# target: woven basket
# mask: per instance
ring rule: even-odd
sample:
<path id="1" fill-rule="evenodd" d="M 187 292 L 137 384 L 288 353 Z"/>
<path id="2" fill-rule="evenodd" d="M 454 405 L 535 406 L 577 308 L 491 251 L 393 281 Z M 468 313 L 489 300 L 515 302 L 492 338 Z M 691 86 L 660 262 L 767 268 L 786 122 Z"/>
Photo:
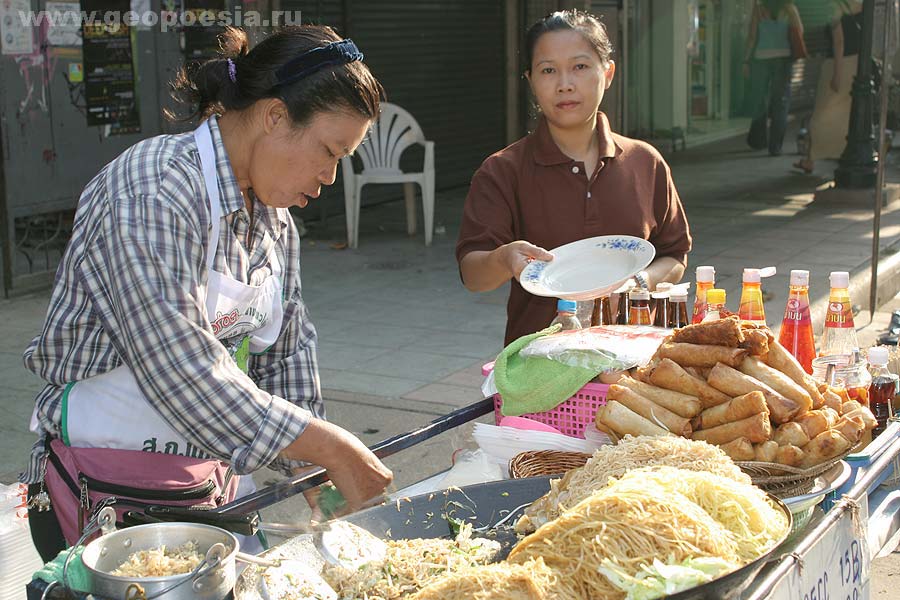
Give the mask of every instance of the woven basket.
<path id="1" fill-rule="evenodd" d="M 786 498 L 806 494 L 814 488 L 816 478 L 852 452 L 852 449 L 839 456 L 809 468 L 803 469 L 775 463 L 751 461 L 736 461 L 735 464 L 750 476 L 754 485 L 780 498 Z"/>
<path id="2" fill-rule="evenodd" d="M 510 478 L 520 478 L 541 476 L 560 475 L 570 470 L 583 466 L 592 455 L 584 453 L 550 450 L 528 451 L 520 453 L 510 460 L 509 467 Z"/>

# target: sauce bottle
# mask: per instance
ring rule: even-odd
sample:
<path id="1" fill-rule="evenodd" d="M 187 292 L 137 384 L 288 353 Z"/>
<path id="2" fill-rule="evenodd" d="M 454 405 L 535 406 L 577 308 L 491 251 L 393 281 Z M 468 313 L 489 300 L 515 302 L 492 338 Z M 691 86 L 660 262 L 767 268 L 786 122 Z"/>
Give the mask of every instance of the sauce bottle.
<path id="1" fill-rule="evenodd" d="M 748 268 L 743 269 L 743 284 L 741 298 L 738 312 L 738 316 L 743 320 L 749 321 L 755 324 L 765 326 L 766 322 L 761 286 L 761 278 L 770 276 L 776 273 L 775 267 L 768 267 L 764 269 Z"/>
<path id="2" fill-rule="evenodd" d="M 650 295 L 648 291 L 640 288 L 636 288 L 629 293 L 629 302 L 628 325 L 651 325 L 650 302 Z"/>
<path id="3" fill-rule="evenodd" d="M 679 328 L 684 327 L 690 324 L 688 317 L 687 304 L 687 289 L 675 287 L 671 290 L 669 301 L 670 312 L 668 326 L 670 328 Z"/>
<path id="4" fill-rule="evenodd" d="M 873 438 L 885 430 L 889 420 L 892 416 L 892 401 L 896 392 L 897 378 L 889 372 L 887 365 L 889 358 L 889 351 L 887 347 L 879 346 L 868 349 L 868 359 L 872 381 L 869 387 L 869 406 L 876 418 L 877 424 L 872 432 Z"/>
<path id="5" fill-rule="evenodd" d="M 611 311 L 611 302 L 609 296 L 604 296 L 593 300 L 593 308 L 591 316 L 591 326 L 593 327 L 603 325 L 608 325 L 614 323 Z"/>
<path id="6" fill-rule="evenodd" d="M 841 355 L 853 357 L 854 352 L 860 348 L 855 329 L 851 302 L 849 294 L 849 272 L 843 271 L 830 273 L 830 282 L 831 288 L 824 330 L 820 345 L 819 356 L 828 356 Z"/>
<path id="7" fill-rule="evenodd" d="M 692 322 L 697 323 L 701 322 L 705 317 L 707 308 L 707 291 L 715 287 L 715 270 L 713 266 L 699 266 L 696 270 L 696 289 L 695 302 L 693 307 Z"/>
<path id="8" fill-rule="evenodd" d="M 789 297 L 787 301 L 779 337 L 779 343 L 787 349 L 798 361 L 807 373 L 812 374 L 812 360 L 816 357 L 814 335 L 811 320 L 808 291 L 809 287 L 809 271 L 803 270 L 792 270 L 790 276 Z"/>
<path id="9" fill-rule="evenodd" d="M 706 292 L 706 297 L 707 305 L 702 322 L 718 320 L 721 318 L 720 312 L 724 312 L 726 300 L 726 291 L 723 289 L 712 288 Z"/>

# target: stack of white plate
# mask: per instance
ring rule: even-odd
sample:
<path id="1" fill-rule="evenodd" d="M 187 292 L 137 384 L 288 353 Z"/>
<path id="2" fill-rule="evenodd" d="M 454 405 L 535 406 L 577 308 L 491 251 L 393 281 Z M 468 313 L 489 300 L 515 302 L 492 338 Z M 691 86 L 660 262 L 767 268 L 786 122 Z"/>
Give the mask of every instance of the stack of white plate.
<path id="1" fill-rule="evenodd" d="M 475 422 L 473 435 L 480 448 L 487 454 L 490 459 L 505 467 L 511 459 L 521 452 L 539 450 L 556 450 L 587 453 L 591 455 L 596 448 L 595 444 L 585 440 L 554 433 L 496 426 Z"/>

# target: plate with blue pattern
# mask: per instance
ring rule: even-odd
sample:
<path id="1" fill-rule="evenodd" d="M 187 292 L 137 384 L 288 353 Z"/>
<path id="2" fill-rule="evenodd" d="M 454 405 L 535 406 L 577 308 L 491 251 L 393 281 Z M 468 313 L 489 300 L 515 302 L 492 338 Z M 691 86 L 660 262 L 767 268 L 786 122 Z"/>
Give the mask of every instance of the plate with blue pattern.
<path id="1" fill-rule="evenodd" d="M 616 235 L 589 238 L 563 245 L 550 251 L 554 256 L 553 261 L 531 261 L 519 275 L 519 282 L 525 290 L 533 295 L 580 301 L 589 300 L 609 294 L 621 286 L 629 279 L 649 265 L 655 256 L 655 248 L 650 242 L 633 236 Z"/>

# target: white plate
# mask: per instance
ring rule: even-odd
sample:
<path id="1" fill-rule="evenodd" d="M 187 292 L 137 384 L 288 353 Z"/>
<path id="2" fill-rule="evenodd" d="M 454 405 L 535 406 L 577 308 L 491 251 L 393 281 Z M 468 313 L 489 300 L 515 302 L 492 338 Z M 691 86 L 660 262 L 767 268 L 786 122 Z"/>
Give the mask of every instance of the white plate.
<path id="1" fill-rule="evenodd" d="M 848 480 L 852 473 L 852 468 L 846 461 L 842 460 L 817 477 L 813 488 L 809 493 L 798 496 L 782 499 L 793 513 L 801 512 L 817 505 L 824 500 L 826 495 L 837 490 Z"/>
<path id="2" fill-rule="evenodd" d="M 519 274 L 519 282 L 525 290 L 534 295 L 571 300 L 589 300 L 611 293 L 634 275 L 649 265 L 655 255 L 655 249 L 650 242 L 633 236 L 616 235 L 590 238 L 570 243 L 551 250 L 555 260 L 549 261 L 533 261 Z"/>

